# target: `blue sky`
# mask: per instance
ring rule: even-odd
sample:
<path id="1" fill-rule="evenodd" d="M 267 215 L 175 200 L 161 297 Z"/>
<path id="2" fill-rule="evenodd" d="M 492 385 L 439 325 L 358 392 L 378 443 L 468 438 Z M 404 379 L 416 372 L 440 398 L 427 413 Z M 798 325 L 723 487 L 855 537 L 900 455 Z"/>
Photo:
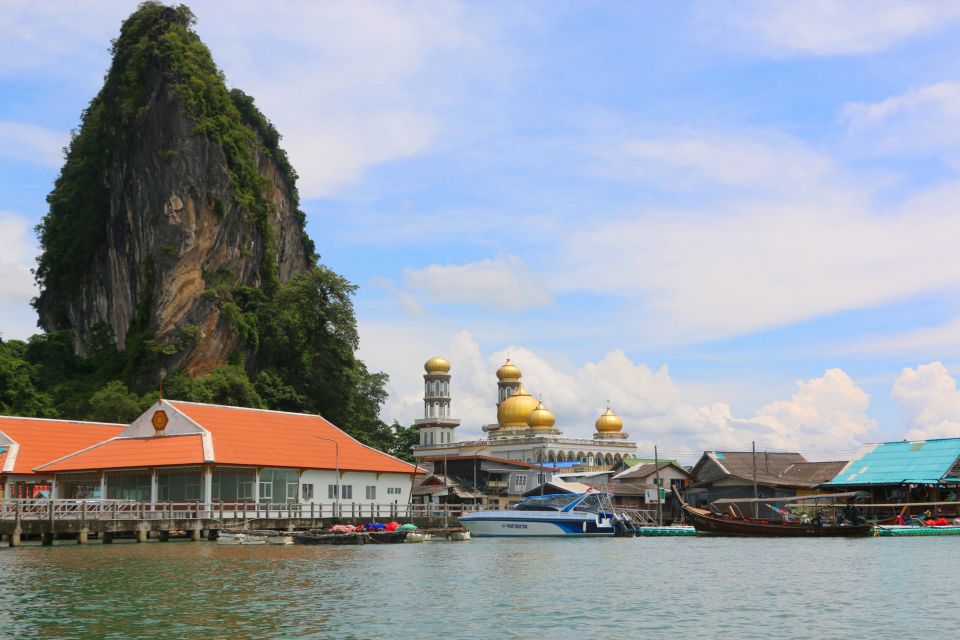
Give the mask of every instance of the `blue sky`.
<path id="1" fill-rule="evenodd" d="M 586 435 L 608 399 L 645 450 L 656 444 L 681 456 L 702 448 L 760 446 L 801 450 L 816 458 L 843 457 L 863 442 L 891 438 L 960 435 L 960 397 L 955 384 L 960 348 L 960 263 L 954 257 L 960 232 L 960 73 L 960 4 L 877 1 L 868 2 L 488 3 L 191 3 L 199 30 L 232 85 L 249 92 L 280 131 L 297 170 L 310 232 L 325 262 L 361 286 L 356 302 L 365 360 L 392 377 L 385 419 L 419 418 L 421 362 L 440 354 L 453 361 L 454 405 L 465 438 L 493 419 L 493 372 L 507 353 L 522 366 L 530 390 L 542 396 L 568 434 Z M 29 269 L 36 253 L 33 231 L 61 162 L 59 150 L 102 81 L 110 40 L 136 3 L 12 2 L 0 19 L 0 226 L 7 250 L 0 256 L 0 329 L 5 337 L 24 337 L 33 331 Z"/>

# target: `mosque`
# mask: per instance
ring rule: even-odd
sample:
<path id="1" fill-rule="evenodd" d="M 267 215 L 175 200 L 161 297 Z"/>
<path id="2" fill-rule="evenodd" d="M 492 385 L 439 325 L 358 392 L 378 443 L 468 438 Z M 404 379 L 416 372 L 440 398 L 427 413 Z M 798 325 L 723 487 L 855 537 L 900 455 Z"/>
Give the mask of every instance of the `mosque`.
<path id="1" fill-rule="evenodd" d="M 614 467 L 625 458 L 636 457 L 636 446 L 623 431 L 623 421 L 609 406 L 596 420 L 593 438 L 566 437 L 557 426 L 554 414 L 527 391 L 523 383 L 520 368 L 508 358 L 497 371 L 497 423 L 482 426 L 487 437 L 471 441 L 456 441 L 455 431 L 461 422 L 451 416 L 450 364 L 445 358 L 433 357 L 424 364 L 424 418 L 414 421 L 421 437 L 414 454 L 419 458 L 432 459 L 451 457 L 485 456 L 524 463 L 549 465 L 572 462 L 589 467 Z"/>

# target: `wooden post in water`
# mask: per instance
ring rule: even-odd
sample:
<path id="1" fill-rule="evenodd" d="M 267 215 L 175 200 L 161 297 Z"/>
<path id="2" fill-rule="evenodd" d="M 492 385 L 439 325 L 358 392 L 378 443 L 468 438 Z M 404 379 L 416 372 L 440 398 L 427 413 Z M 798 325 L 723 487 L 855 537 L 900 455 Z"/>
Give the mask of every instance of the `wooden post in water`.
<path id="1" fill-rule="evenodd" d="M 755 440 L 752 444 L 753 479 L 753 492 L 754 496 L 753 511 L 753 515 L 754 519 L 758 519 L 758 501 L 758 486 L 757 481 L 756 458 Z"/>
<path id="2" fill-rule="evenodd" d="M 655 444 L 655 478 L 657 502 L 657 522 L 658 526 L 662 526 L 662 520 L 661 487 L 661 480 L 659 474 L 659 468 L 658 449 Z"/>

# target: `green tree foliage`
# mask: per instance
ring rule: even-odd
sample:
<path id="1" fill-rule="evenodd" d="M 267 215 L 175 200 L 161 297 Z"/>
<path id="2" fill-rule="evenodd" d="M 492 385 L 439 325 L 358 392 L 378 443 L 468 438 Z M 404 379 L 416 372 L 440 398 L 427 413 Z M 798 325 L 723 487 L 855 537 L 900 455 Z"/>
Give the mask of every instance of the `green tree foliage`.
<path id="1" fill-rule="evenodd" d="M 419 431 L 414 425 L 406 426 L 400 425 L 398 421 L 394 420 L 391 429 L 393 433 L 392 442 L 390 447 L 387 452 L 399 458 L 410 462 L 414 462 L 413 449 L 419 442 Z"/>
<path id="2" fill-rule="evenodd" d="M 8 415 L 21 415 L 41 417 L 56 417 L 52 398 L 35 384 L 38 368 L 26 359 L 26 344 L 20 341 L 0 341 L 0 413 Z"/>
<path id="3" fill-rule="evenodd" d="M 235 365 L 224 365 L 206 375 L 195 377 L 185 373 L 176 374 L 165 386 L 164 396 L 171 399 L 177 399 L 196 402 L 256 408 L 267 408 L 254 386 L 243 369 Z"/>
<path id="4" fill-rule="evenodd" d="M 94 421 L 120 423 L 129 423 L 143 412 L 151 402 L 144 402 L 144 398 L 130 391 L 124 383 L 118 380 L 113 380 L 92 395 L 89 400 L 90 408 L 86 418 Z"/>

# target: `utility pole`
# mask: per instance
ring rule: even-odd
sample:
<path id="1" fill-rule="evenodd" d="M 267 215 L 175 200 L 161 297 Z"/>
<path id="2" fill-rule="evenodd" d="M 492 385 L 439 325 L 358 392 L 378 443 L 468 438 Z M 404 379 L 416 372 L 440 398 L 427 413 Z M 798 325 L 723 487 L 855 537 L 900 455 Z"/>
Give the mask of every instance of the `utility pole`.
<path id="1" fill-rule="evenodd" d="M 752 443 L 753 476 L 753 490 L 754 496 L 753 511 L 754 519 L 758 519 L 758 488 L 757 479 L 756 456 L 755 440 Z"/>
<path id="2" fill-rule="evenodd" d="M 657 520 L 658 526 L 662 526 L 662 511 L 661 488 L 661 480 L 659 474 L 658 447 L 655 444 L 655 478 L 657 502 Z"/>

